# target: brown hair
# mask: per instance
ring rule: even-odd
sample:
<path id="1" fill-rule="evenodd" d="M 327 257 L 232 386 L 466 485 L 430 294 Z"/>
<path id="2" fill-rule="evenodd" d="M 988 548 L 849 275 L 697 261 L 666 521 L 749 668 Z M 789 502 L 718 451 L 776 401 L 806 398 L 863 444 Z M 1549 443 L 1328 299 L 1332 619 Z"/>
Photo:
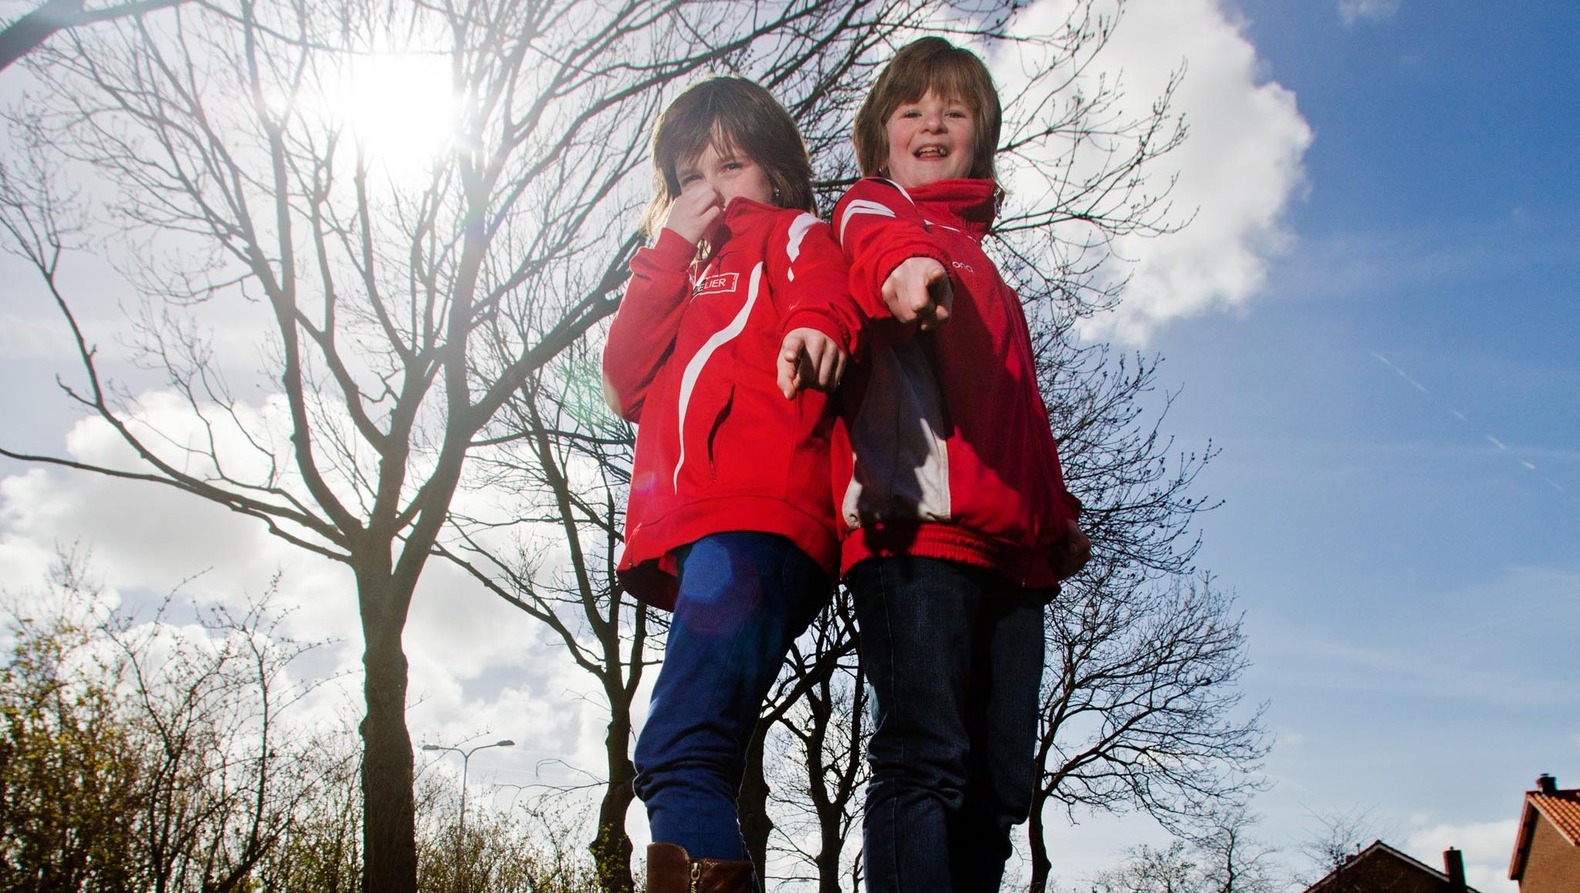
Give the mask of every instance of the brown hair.
<path id="1" fill-rule="evenodd" d="M 853 137 L 859 166 L 864 176 L 880 176 L 887 173 L 889 148 L 886 127 L 889 118 L 901 104 L 919 101 L 929 90 L 946 99 L 963 102 L 972 112 L 975 140 L 971 178 L 995 179 L 994 156 L 998 146 L 1002 113 L 998 95 L 986 66 L 977 55 L 937 37 L 923 37 L 899 50 L 881 73 L 856 116 Z"/>
<path id="2" fill-rule="evenodd" d="M 796 123 L 778 101 L 762 86 L 739 77 L 716 77 L 696 83 L 676 98 L 662 114 L 652 136 L 651 154 L 654 171 L 654 194 L 643 217 L 643 230 L 650 235 L 658 231 L 669 208 L 682 192 L 676 170 L 681 163 L 697 158 L 710 144 L 721 155 L 732 152 L 745 156 L 763 168 L 773 188 L 773 202 L 782 207 L 815 212 L 809 156 Z"/>

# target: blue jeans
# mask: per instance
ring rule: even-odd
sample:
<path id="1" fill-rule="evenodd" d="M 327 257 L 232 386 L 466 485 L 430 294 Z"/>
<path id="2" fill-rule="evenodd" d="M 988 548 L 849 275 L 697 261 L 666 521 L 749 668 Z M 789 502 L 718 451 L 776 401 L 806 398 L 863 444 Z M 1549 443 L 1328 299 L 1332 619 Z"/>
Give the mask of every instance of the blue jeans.
<path id="1" fill-rule="evenodd" d="M 868 559 L 852 569 L 846 579 L 855 603 L 863 665 L 873 694 L 874 730 L 867 754 L 872 773 L 867 789 L 863 850 L 869 893 L 918 893 L 944 890 L 975 893 L 998 890 L 1011 848 L 1010 829 L 1029 815 L 1036 778 L 1035 743 L 1044 648 L 1043 607 L 1051 593 L 1043 589 L 1023 589 L 991 572 L 947 561 L 903 557 Z"/>
<path id="2" fill-rule="evenodd" d="M 765 533 L 732 532 L 706 536 L 679 552 L 678 597 L 647 720 L 639 736 L 633 757 L 637 772 L 633 788 L 647 808 L 652 840 L 682 845 L 693 859 L 747 860 L 736 807 L 748 747 L 765 698 L 793 641 L 804 631 L 831 594 L 830 581 L 814 561 L 785 538 Z"/>

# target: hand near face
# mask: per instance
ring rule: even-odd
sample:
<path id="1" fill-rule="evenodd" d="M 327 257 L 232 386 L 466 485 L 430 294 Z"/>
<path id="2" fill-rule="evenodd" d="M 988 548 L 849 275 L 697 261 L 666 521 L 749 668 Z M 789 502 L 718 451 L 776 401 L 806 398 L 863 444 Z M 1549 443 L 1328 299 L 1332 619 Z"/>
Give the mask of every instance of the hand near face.
<path id="1" fill-rule="evenodd" d="M 936 328 L 948 321 L 952 304 L 952 290 L 947 272 L 941 263 L 931 257 L 911 257 L 899 264 L 889 275 L 882 286 L 882 297 L 889 311 L 897 321 L 904 324 L 915 323 L 924 331 Z"/>
<path id="2" fill-rule="evenodd" d="M 724 203 L 719 191 L 702 178 L 694 178 L 684 186 L 681 194 L 671 205 L 665 218 L 664 227 L 672 230 L 692 244 L 697 244 L 708 234 L 723 212 Z"/>
<path id="3" fill-rule="evenodd" d="M 783 339 L 777 363 L 779 389 L 787 399 L 793 398 L 796 393 L 809 387 L 821 391 L 831 391 L 839 384 L 847 361 L 847 354 L 834 340 L 824 333 L 812 328 L 803 327 L 792 330 Z"/>

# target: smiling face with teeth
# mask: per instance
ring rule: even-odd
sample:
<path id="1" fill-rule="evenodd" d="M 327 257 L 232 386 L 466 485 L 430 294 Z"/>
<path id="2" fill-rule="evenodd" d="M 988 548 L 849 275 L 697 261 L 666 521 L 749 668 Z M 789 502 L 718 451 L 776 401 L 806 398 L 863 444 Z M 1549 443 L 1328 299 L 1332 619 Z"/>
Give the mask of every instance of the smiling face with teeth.
<path id="1" fill-rule="evenodd" d="M 972 169 L 976 136 L 972 112 L 962 100 L 945 98 L 929 89 L 918 100 L 899 104 L 887 119 L 885 126 L 888 148 L 887 176 L 904 187 L 912 188 L 941 180 L 968 177 Z"/>
<path id="2" fill-rule="evenodd" d="M 864 176 L 888 177 L 908 187 L 951 177 L 996 180 L 994 158 L 999 142 L 1002 110 L 990 73 L 979 57 L 938 37 L 923 37 L 900 49 L 880 75 L 858 111 L 852 133 L 858 164 Z"/>

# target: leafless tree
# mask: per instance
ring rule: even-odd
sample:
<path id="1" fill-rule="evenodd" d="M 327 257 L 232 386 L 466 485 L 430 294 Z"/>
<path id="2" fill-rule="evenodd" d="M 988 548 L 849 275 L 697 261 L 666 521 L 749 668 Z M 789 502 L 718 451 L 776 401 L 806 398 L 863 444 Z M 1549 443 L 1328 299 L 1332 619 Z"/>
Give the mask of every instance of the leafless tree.
<path id="1" fill-rule="evenodd" d="M 1315 812 L 1309 814 L 1308 835 L 1299 846 L 1308 866 L 1303 873 L 1309 883 L 1341 870 L 1347 863 L 1373 842 L 1392 836 L 1395 829 L 1388 827 L 1368 808 L 1358 806 L 1347 809 Z M 1339 887 L 1345 886 L 1341 877 Z"/>
<path id="2" fill-rule="evenodd" d="M 1232 806 L 1206 817 L 1204 826 L 1187 839 L 1176 839 L 1163 849 L 1143 845 L 1132 849 L 1125 863 L 1098 873 L 1091 885 L 1092 893 L 1276 893 L 1289 888 L 1287 872 L 1273 860 L 1274 851 L 1257 839 L 1254 833 L 1256 818 L 1241 807 Z"/>
<path id="3" fill-rule="evenodd" d="M 623 893 L 634 888 L 631 867 L 632 845 L 624 826 L 636 773 L 630 757 L 634 701 L 645 670 L 652 661 L 652 622 L 647 610 L 622 590 L 612 572 L 620 535 L 618 503 L 629 481 L 630 427 L 602 411 L 597 379 L 576 373 L 592 367 L 586 343 L 569 349 L 561 361 L 531 379 L 500 417 L 511 434 L 478 457 L 479 486 L 514 495 L 533 513 L 495 522 L 456 513 L 459 543 L 440 552 L 474 575 L 483 586 L 541 622 L 559 638 L 572 662 L 593 677 L 607 718 L 597 829 L 591 848 L 607 890 Z"/>
<path id="4" fill-rule="evenodd" d="M 43 89 L 10 119 L 18 151 L 7 154 L 0 206 L 13 248 L 35 267 L 79 349 L 80 368 L 65 392 L 130 447 L 136 459 L 119 464 L 5 450 L 7 456 L 173 487 L 261 521 L 286 542 L 346 565 L 355 579 L 364 639 L 364 864 L 368 891 L 410 891 L 415 883 L 411 743 L 405 720 L 407 666 L 401 639 L 415 587 L 440 538 L 469 453 L 499 438 L 489 427 L 525 382 L 611 311 L 625 272 L 639 190 L 631 183 L 665 85 L 715 70 L 766 72 L 781 89 L 804 84 L 803 109 L 827 105 L 814 85 L 842 79 L 849 60 L 823 65 L 830 42 L 869 47 L 875 26 L 922 20 L 911 6 L 857 3 L 837 9 L 807 0 L 779 4 L 530 2 L 509 0 L 467 6 L 234 0 L 65 32 L 36 50 Z M 331 99 L 358 62 L 394 51 L 421 54 L 457 86 L 451 145 L 415 173 L 399 171 Z M 188 405 L 183 431 L 150 417 L 136 400 L 149 382 L 105 356 L 68 274 L 77 250 L 88 244 L 105 251 L 145 300 L 122 335 L 136 347 L 134 359 Z M 263 412 L 237 395 L 235 357 L 212 340 L 238 336 L 227 324 L 264 337 Z"/>
<path id="5" fill-rule="evenodd" d="M 1206 893 L 1201 876 L 1201 869 L 1183 841 L 1175 840 L 1162 850 L 1145 844 L 1131 849 L 1125 862 L 1101 872 L 1091 882 L 1091 893 Z"/>
<path id="6" fill-rule="evenodd" d="M 847 144 L 850 114 L 892 49 L 925 27 L 978 47 L 1026 52 L 1028 77 L 1007 92 L 1006 172 L 1043 171 L 1043 187 L 1020 190 L 999 226 L 1005 268 L 1018 278 L 1049 360 L 1046 390 L 1078 486 L 1114 473 L 1088 517 L 1115 584 L 1122 568 L 1176 569 L 1192 550 L 1174 545 L 1197 504 L 1182 498 L 1197 462 L 1181 462 L 1170 490 L 1148 471 L 1167 439 L 1114 440 L 1145 377 L 1132 374 L 1111 392 L 1093 384 L 1107 357 L 1072 345 L 1071 320 L 1110 307 L 1119 286 L 1098 275 L 1114 234 L 1168 231 L 1167 184 L 1149 186 L 1143 173 L 1185 135 L 1165 96 L 1134 121 L 1115 116 L 1113 85 L 1083 81 L 1116 24 L 1084 0 L 1049 34 L 1017 33 L 1014 5 L 899 2 L 732 4 L 495 1 L 467 6 L 231 0 L 61 32 L 35 50 L 43 91 L 10 117 L 15 147 L 0 168 L 0 221 L 59 309 L 82 361 L 65 392 L 130 447 L 136 458 L 121 464 L 0 449 L 0 455 L 170 486 L 260 520 L 285 541 L 348 566 L 355 578 L 364 638 L 363 880 L 369 893 L 413 890 L 416 874 L 412 747 L 405 723 L 406 661 L 401 640 L 414 590 L 430 555 L 465 556 L 496 591 L 552 625 L 616 706 L 640 678 L 649 628 L 609 575 L 618 524 L 619 446 L 570 425 L 553 388 L 588 387 L 560 357 L 613 309 L 631 249 L 646 132 L 673 87 L 708 72 L 739 72 L 767 84 L 800 119 L 829 200 L 854 173 Z M 414 47 L 459 86 L 453 143 L 415 173 L 400 171 L 327 99 L 358 61 Z M 446 526 L 467 473 L 500 482 L 511 465 L 544 485 L 529 518 L 557 531 L 581 559 L 500 544 L 476 517 Z M 114 366 L 67 273 L 87 244 L 112 257 L 145 300 L 123 333 L 139 367 Z M 614 868 L 629 862 L 621 845 L 630 722 L 612 705 L 599 850 Z M 230 325 L 265 334 L 261 407 L 238 397 Z M 173 425 L 137 402 L 151 379 L 184 401 L 189 417 Z M 788 690 L 827 697 L 830 677 Z"/>
<path id="7" fill-rule="evenodd" d="M 841 589 L 790 653 L 786 669 L 767 705 L 742 798 L 743 825 L 755 858 L 764 863 L 770 851 L 789 855 L 812 869 L 820 893 L 860 887 L 859 847 L 846 847 L 846 842 L 859 836 L 861 794 L 868 775 L 866 759 L 868 697 L 856 648 L 854 611 L 847 591 Z M 761 814 L 757 827 L 748 826 L 743 817 Z M 780 817 L 770 822 L 770 812 Z"/>
<path id="8" fill-rule="evenodd" d="M 143 801 L 135 847 L 145 861 L 152 890 L 245 890 L 259 863 L 280 841 L 292 824 L 298 805 L 316 794 L 316 785 L 297 749 L 301 737 L 281 727 L 281 717 L 314 686 L 293 687 L 285 674 L 293 661 L 312 646 L 295 644 L 280 631 L 280 618 L 270 616 L 278 581 L 239 615 L 220 605 L 201 611 L 196 619 L 204 636 L 171 635 L 178 603 L 171 597 L 149 618 L 123 617 L 105 629 L 125 670 L 120 715 L 144 740 Z"/>
<path id="9" fill-rule="evenodd" d="M 1044 771 L 1030 828 L 1033 889 L 1047 882 L 1046 806 L 1058 802 L 1070 810 L 1140 808 L 1180 827 L 1248 794 L 1265 744 L 1257 709 L 1239 710 L 1238 677 L 1244 666 L 1244 636 L 1231 599 L 1193 571 L 1196 516 L 1214 504 L 1196 492 L 1195 478 L 1216 453 L 1211 444 L 1179 452 L 1163 427 L 1171 397 L 1157 394 L 1157 360 L 1082 342 L 1074 331 L 1080 320 L 1111 310 L 1122 293 L 1125 278 L 1112 270 L 1110 244 L 1118 235 L 1164 235 L 1188 223 L 1190 211 L 1170 205 L 1171 180 L 1150 176 L 1159 159 L 1182 144 L 1188 129 L 1171 104 L 1180 73 L 1139 114 L 1126 115 L 1121 84 L 1097 73 L 1125 7 L 1080 2 L 1048 30 L 1032 33 L 1018 20 L 977 19 L 942 31 L 998 60 L 1006 121 L 998 160 L 1001 179 L 1011 187 L 988 247 L 1021 295 L 1032 325 L 1040 378 L 1071 490 L 1087 503 L 1081 522 L 1094 541 L 1096 558 L 1049 610 L 1049 649 L 1040 750 Z M 854 67 L 852 77 L 869 78 L 873 69 Z M 815 663 L 790 672 L 821 671 Z"/>
<path id="10" fill-rule="evenodd" d="M 1140 809 L 1180 832 L 1242 802 L 1260 786 L 1254 775 L 1268 746 L 1258 707 L 1242 707 L 1238 683 L 1246 663 L 1245 638 L 1233 598 L 1192 565 L 1201 542 L 1194 522 L 1217 503 L 1197 492 L 1196 478 L 1217 453 L 1211 444 L 1180 450 L 1164 431 L 1172 395 L 1158 392 L 1158 359 L 1120 353 L 1104 344 L 1083 343 L 1072 334 L 1078 319 L 1104 310 L 1123 284 L 1091 267 L 1035 267 L 1032 258 L 1061 246 L 1033 243 L 1054 237 L 1046 229 L 1003 233 L 996 246 L 1028 304 L 1043 393 L 1047 399 L 1068 487 L 1085 502 L 1081 522 L 1094 544 L 1093 560 L 1081 574 L 1065 583 L 1047 615 L 1049 645 L 1038 749 L 1043 769 L 1028 830 L 1033 890 L 1045 889 L 1052 872 L 1046 844 L 1049 807 L 1056 803 L 1066 811 Z M 1129 219 L 1158 232 L 1170 225 L 1163 200 L 1145 193 L 1132 202 L 1106 206 L 1118 220 L 1090 230 L 1098 235 L 1116 231 Z M 1156 112 L 1167 108 L 1166 95 L 1152 116 L 1123 127 L 1140 146 L 1178 145 L 1184 129 L 1164 130 Z M 1061 244 L 1082 256 L 1104 258 L 1106 250 L 1099 239 Z M 1144 163 L 1145 149 L 1117 155 L 1121 168 Z M 1110 203 L 1116 196 L 1097 190 Z"/>
<path id="11" fill-rule="evenodd" d="M 186 0 L 134 0 L 130 2 L 115 2 L 89 9 L 85 0 L 45 0 L 41 4 L 0 28 L 0 70 L 4 69 L 25 56 L 60 31 L 128 17 L 141 15 L 181 3 Z"/>
<path id="12" fill-rule="evenodd" d="M 1201 820 L 1189 840 L 1204 869 L 1209 893 L 1276 893 L 1289 887 L 1292 877 L 1278 856 L 1278 850 L 1259 836 L 1256 827 L 1260 819 L 1247 806 L 1230 802 L 1214 809 Z"/>
<path id="13" fill-rule="evenodd" d="M 1254 772 L 1267 748 L 1258 709 L 1238 710 L 1240 695 L 1235 683 L 1245 666 L 1244 637 L 1231 600 L 1205 577 L 1164 586 L 1112 591 L 1100 581 L 1070 588 L 1049 607 L 1051 677 L 1045 688 L 1038 755 L 1043 767 L 1028 832 L 1033 871 L 1032 890 L 1045 889 L 1051 866 L 1046 847 L 1048 805 L 1100 810 L 1141 809 L 1172 828 L 1188 827 L 1189 822 L 1244 799 L 1259 787 Z"/>

